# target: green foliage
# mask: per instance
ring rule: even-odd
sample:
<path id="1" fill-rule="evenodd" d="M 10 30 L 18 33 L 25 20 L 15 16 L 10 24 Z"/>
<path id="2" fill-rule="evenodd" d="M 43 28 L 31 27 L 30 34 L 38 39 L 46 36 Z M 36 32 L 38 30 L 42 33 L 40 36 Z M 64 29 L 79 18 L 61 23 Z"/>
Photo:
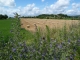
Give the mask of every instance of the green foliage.
<path id="1" fill-rule="evenodd" d="M 23 16 L 20 18 L 33 18 L 46 19 L 59 19 L 72 20 L 80 20 L 80 15 L 74 16 L 68 16 L 67 14 L 63 14 L 61 13 L 59 14 L 43 14 L 36 16 Z"/>
<path id="2" fill-rule="evenodd" d="M 41 31 L 43 30 L 39 29 L 38 28 L 35 24 L 36 30 L 36 31 L 37 32 L 33 33 L 29 31 L 25 31 L 27 30 L 21 28 L 20 18 L 19 20 L 18 15 L 16 12 L 15 16 L 16 14 L 16 18 L 13 20 L 11 20 L 12 24 L 11 25 L 11 34 L 8 39 L 8 42 L 7 43 L 3 42 L 0 41 L 0 60 L 80 60 L 80 24 L 74 24 L 68 28 L 70 29 L 68 30 L 67 30 L 66 25 L 66 23 L 62 29 L 50 29 L 47 25 L 46 27 L 46 31 Z M 4 38 L 3 36 L 0 40 L 4 40 Z M 0 35 L 2 34 L 1 32 Z"/>
<path id="3" fill-rule="evenodd" d="M 0 19 L 7 19 L 8 17 L 9 16 L 0 14 Z"/>

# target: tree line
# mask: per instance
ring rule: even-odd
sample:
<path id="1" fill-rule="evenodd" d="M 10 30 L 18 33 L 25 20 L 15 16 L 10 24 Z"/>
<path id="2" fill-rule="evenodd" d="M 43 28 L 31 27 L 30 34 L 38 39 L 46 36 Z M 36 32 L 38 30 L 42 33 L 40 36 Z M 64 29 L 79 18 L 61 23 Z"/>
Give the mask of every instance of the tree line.
<path id="1" fill-rule="evenodd" d="M 47 19 L 68 19 L 75 20 L 79 20 L 80 19 L 80 15 L 76 16 L 69 16 L 66 14 L 40 14 L 42 15 L 34 16 L 22 16 L 22 18 L 34 18 Z"/>
<path id="2" fill-rule="evenodd" d="M 45 19 L 66 19 L 79 20 L 80 19 L 80 15 L 74 16 L 69 16 L 66 14 L 42 14 L 35 17 L 43 19 L 47 18 Z"/>
<path id="3" fill-rule="evenodd" d="M 8 17 L 5 13 L 5 15 L 0 14 L 0 19 L 7 19 Z"/>

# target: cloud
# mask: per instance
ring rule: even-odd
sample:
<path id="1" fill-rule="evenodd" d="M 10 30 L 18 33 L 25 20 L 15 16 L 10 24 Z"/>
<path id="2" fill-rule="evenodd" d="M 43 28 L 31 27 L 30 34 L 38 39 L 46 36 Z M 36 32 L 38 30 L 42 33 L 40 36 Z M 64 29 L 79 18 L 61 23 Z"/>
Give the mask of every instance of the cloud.
<path id="1" fill-rule="evenodd" d="M 51 4 L 51 5 L 44 8 L 43 10 L 44 12 L 42 13 L 49 13 L 50 14 L 55 13 L 55 14 L 59 13 L 63 13 L 67 8 L 69 4 L 70 0 L 66 0 L 66 3 L 65 0 L 59 0 L 53 4 Z M 64 2 L 64 3 L 63 4 L 63 2 Z"/>
<path id="2" fill-rule="evenodd" d="M 65 13 L 69 15 L 80 15 L 80 8 L 79 10 L 80 6 L 80 3 L 72 3 L 72 8 L 68 10 L 67 9 Z"/>
<path id="3" fill-rule="evenodd" d="M 41 0 L 43 2 L 46 0 Z"/>
<path id="4" fill-rule="evenodd" d="M 69 15 L 80 15 L 80 3 L 72 3 L 71 7 L 73 8 L 70 8 L 70 0 L 66 0 L 66 3 L 65 0 L 57 0 L 55 3 L 50 5 L 51 6 L 46 6 L 42 11 L 43 14 L 47 14 L 45 13 L 50 14 L 57 14 L 61 13 Z M 64 3 L 63 4 L 63 2 L 64 2 Z"/>
<path id="5" fill-rule="evenodd" d="M 65 13 L 71 16 L 78 15 L 80 15 L 80 10 L 76 9 L 78 10 L 71 9 L 69 11 L 68 9 Z"/>
<path id="6" fill-rule="evenodd" d="M 19 7 L 11 9 L 13 8 L 10 9 L 9 7 L 8 9 L 6 8 L 2 9 L 2 11 L 7 11 L 2 13 L 6 13 L 10 16 L 14 16 L 12 14 L 15 12 L 17 12 L 22 15 L 26 15 L 24 16 L 28 15 L 26 16 L 30 15 L 28 16 L 32 15 L 31 16 L 35 15 L 44 14 L 52 14 L 63 13 L 69 4 L 69 0 L 66 0 L 66 3 L 65 0 L 57 0 L 57 2 L 54 2 L 56 3 L 49 5 L 51 6 L 47 6 L 42 9 L 41 10 L 38 6 L 37 8 L 33 2 L 33 4 L 29 4 L 24 7 Z M 63 2 L 65 3 L 62 3 Z"/>
<path id="7" fill-rule="evenodd" d="M 72 3 L 72 7 L 75 9 L 80 7 L 80 3 Z"/>
<path id="8" fill-rule="evenodd" d="M 0 3 L 0 13 L 3 14 L 8 14 L 8 16 L 15 16 L 12 14 L 16 12 L 22 16 L 35 16 L 41 14 L 55 14 L 62 13 L 70 15 L 79 15 L 80 13 L 80 9 L 79 11 L 80 4 L 74 3 L 72 3 L 71 7 L 73 8 L 69 8 L 70 4 L 70 0 L 66 0 L 66 3 L 65 0 L 57 0 L 55 3 L 44 7 L 45 8 L 41 9 L 38 7 L 36 7 L 35 3 L 31 4 L 27 4 L 26 6 L 22 7 L 22 6 L 14 8 L 9 8 L 11 7 L 5 8 L 3 5 L 2 7 Z M 14 4 L 13 5 L 11 4 L 6 4 L 5 2 L 5 6 L 11 6 L 15 6 L 15 1 L 13 0 L 9 0 L 14 2 Z M 4 0 L 0 0 L 0 2 L 2 1 Z M 10 3 L 10 2 L 9 1 L 9 3 Z M 64 3 L 63 4 L 63 2 L 64 2 Z"/>
<path id="9" fill-rule="evenodd" d="M 8 14 L 8 16 L 14 16 L 13 12 L 14 14 L 16 12 L 22 16 L 32 16 L 40 14 L 40 9 L 37 7 L 36 7 L 34 3 L 33 4 L 29 4 L 24 7 L 11 8 L 0 7 L 1 8 L 0 11 L 1 14 Z"/>
<path id="10" fill-rule="evenodd" d="M 31 16 L 39 14 L 40 9 L 37 7 L 36 7 L 34 3 L 32 4 L 28 4 L 27 6 L 23 7 L 22 11 L 25 11 L 21 14 L 26 15 L 31 15 Z"/>
<path id="11" fill-rule="evenodd" d="M 0 0 L 0 6 L 4 6 L 11 7 L 17 6 L 16 5 L 14 0 Z"/>

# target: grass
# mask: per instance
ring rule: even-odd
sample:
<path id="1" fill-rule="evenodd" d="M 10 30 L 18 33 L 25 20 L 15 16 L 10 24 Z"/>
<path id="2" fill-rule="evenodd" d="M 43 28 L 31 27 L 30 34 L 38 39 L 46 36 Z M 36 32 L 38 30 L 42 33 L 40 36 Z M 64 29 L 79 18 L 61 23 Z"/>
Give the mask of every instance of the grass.
<path id="1" fill-rule="evenodd" d="M 12 34 L 11 35 L 12 23 L 15 21 L 12 21 L 16 19 L 3 19 L 5 20 L 0 20 L 0 40 L 4 40 L 1 38 L 3 37 L 5 41 L 9 40 L 9 38 Z M 21 35 L 22 33 L 25 38 L 23 39 L 28 40 L 26 39 L 30 40 L 32 37 L 32 35 L 30 31 L 26 31 L 25 29 L 21 28 Z M 25 37 L 26 34 L 27 37 Z"/>
<path id="2" fill-rule="evenodd" d="M 37 26 L 34 27 L 36 27 L 36 31 L 37 32 L 33 33 L 29 31 L 27 31 L 19 26 L 21 26 L 20 20 L 18 18 L 13 20 L 12 21 L 8 20 L 2 20 L 4 21 L 6 22 L 3 22 L 2 21 L 1 19 L 1 23 L 0 27 L 1 25 L 1 31 L 4 32 L 4 35 L 7 36 L 6 33 L 9 35 L 9 33 L 8 33 L 10 30 L 11 29 L 11 34 L 12 34 L 7 43 L 3 43 L 3 45 L 0 41 L 0 60 L 80 60 L 80 24 L 74 24 L 68 28 L 70 29 L 68 30 L 67 31 L 66 24 L 65 24 L 63 28 L 59 29 L 50 29 L 46 24 L 46 31 L 41 31 L 40 28 L 39 30 Z M 2 27 L 3 26 L 5 27 L 5 25 L 3 25 L 1 24 L 3 23 L 7 24 L 6 25 L 7 28 L 5 29 Z M 5 33 L 4 30 L 8 30 Z M 9 23 L 10 24 L 11 24 L 11 28 L 10 27 Z M 9 22 L 12 22 L 12 25 L 11 23 Z M 3 37 L 2 39 L 4 39 Z"/>
<path id="3" fill-rule="evenodd" d="M 0 20 L 0 31 L 2 31 L 4 35 L 7 35 L 10 31 L 11 26 L 11 22 L 10 19 L 6 19 L 8 20 Z"/>
<path id="4" fill-rule="evenodd" d="M 0 20 L 0 41 L 3 40 L 7 41 L 8 39 L 11 34 L 10 35 L 11 24 L 11 22 L 12 24 L 11 19 L 7 19 L 3 20 Z M 3 38 L 5 39 L 2 39 Z"/>

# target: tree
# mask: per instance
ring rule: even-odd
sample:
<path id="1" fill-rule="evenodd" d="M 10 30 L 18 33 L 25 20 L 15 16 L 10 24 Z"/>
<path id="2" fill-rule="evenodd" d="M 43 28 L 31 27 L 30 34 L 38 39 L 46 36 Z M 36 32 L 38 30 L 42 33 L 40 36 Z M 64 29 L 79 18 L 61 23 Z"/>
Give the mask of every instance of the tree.
<path id="1" fill-rule="evenodd" d="M 6 15 L 4 15 L 4 19 L 7 19 L 9 17 Z"/>
<path id="2" fill-rule="evenodd" d="M 0 19 L 7 19 L 8 17 L 9 16 L 0 14 Z"/>
<path id="3" fill-rule="evenodd" d="M 3 19 L 3 15 L 1 13 L 0 15 L 0 19 Z"/>

